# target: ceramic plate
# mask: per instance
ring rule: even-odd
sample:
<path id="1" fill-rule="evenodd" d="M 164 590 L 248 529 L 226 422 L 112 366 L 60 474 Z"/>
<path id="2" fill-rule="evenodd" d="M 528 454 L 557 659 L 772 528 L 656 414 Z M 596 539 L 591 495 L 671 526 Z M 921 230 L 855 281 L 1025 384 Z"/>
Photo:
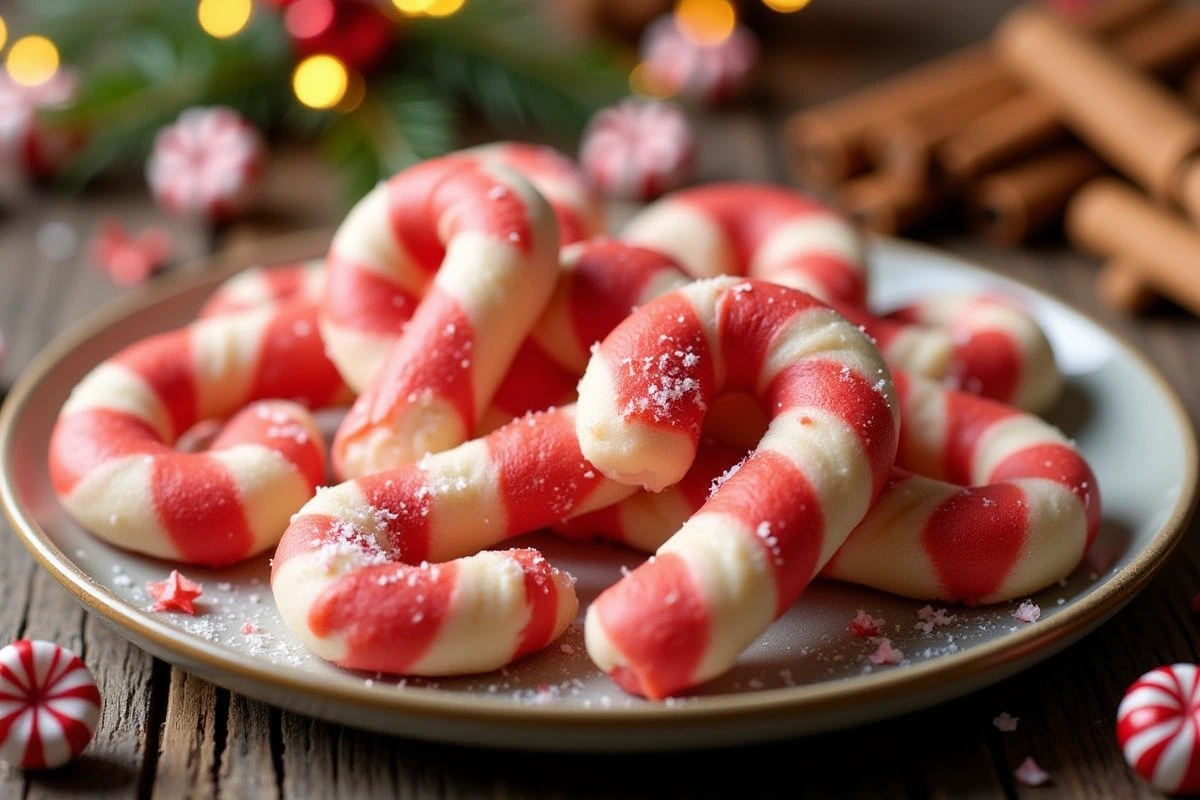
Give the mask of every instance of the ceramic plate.
<path id="1" fill-rule="evenodd" d="M 1069 387 L 1052 420 L 1076 440 L 1098 475 L 1104 503 L 1103 528 L 1088 558 L 1069 579 L 1032 597 L 1042 610 L 1041 620 L 1028 625 L 1013 618 L 1016 603 L 976 609 L 951 608 L 952 622 L 924 631 L 917 627 L 919 603 L 849 586 L 820 582 L 743 654 L 735 668 L 694 695 L 658 705 L 626 696 L 593 667 L 583 647 L 581 619 L 553 646 L 498 673 L 444 680 L 406 680 L 342 671 L 317 661 L 290 639 L 274 609 L 265 555 L 232 569 L 186 571 L 205 586 L 196 617 L 150 613 L 144 585 L 165 575 L 170 565 L 116 550 L 90 537 L 66 516 L 51 491 L 46 464 L 47 440 L 57 412 L 72 386 L 96 363 L 139 337 L 185 324 L 228 269 L 170 283 L 85 322 L 50 346 L 25 373 L 0 414 L 0 497 L 17 533 L 40 563 L 82 602 L 137 645 L 217 684 L 289 709 L 351 725 L 419 738 L 508 747 L 571 750 L 656 749 L 737 743 L 848 726 L 940 702 L 1005 677 L 1063 648 L 1097 626 L 1133 597 L 1163 563 L 1182 533 L 1193 504 L 1197 465 L 1193 431 L 1180 403 L 1155 369 L 1109 332 L 1062 304 L 1023 286 L 934 251 L 883 240 L 875 245 L 876 307 L 883 308 L 932 291 L 991 289 L 1025 301 L 1049 332 Z M 528 538 L 555 563 L 576 575 L 583 605 L 641 557 L 613 547 L 563 542 L 543 535 Z M 886 633 L 905 656 L 899 666 L 874 667 L 867 658 L 875 647 L 846 633 L 846 625 L 859 608 L 886 620 Z"/>

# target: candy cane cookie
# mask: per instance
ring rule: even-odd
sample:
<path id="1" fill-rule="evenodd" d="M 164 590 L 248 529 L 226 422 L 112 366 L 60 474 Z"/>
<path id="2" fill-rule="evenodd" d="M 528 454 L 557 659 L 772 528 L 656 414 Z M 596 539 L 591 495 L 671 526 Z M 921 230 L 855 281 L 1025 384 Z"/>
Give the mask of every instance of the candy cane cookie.
<path id="1" fill-rule="evenodd" d="M 691 276 L 700 278 L 723 274 L 740 275 L 790 286 L 808 292 L 819 299 L 864 306 L 868 279 L 862 236 L 843 216 L 805 195 L 782 187 L 749 183 L 721 183 L 677 191 L 646 207 L 627 224 L 620 237 L 627 241 L 671 254 Z"/>
<path id="2" fill-rule="evenodd" d="M 353 208 L 336 233 L 327 256 L 327 286 L 321 325 L 331 356 L 349 385 L 361 392 L 381 369 L 402 331 L 448 262 L 473 264 L 491 245 L 516 246 L 530 254 L 543 249 L 544 236 L 566 244 L 601 231 L 600 207 L 577 168 L 554 150 L 507 142 L 452 154 L 405 170 L 371 192 Z M 544 230 L 544 203 L 549 201 L 552 220 L 558 220 L 557 235 Z M 492 275 L 477 269 L 472 275 L 481 289 L 492 285 Z"/>
<path id="3" fill-rule="evenodd" d="M 461 674 L 496 669 L 558 637 L 577 613 L 578 604 L 570 577 L 551 568 L 535 550 L 479 551 L 517 534 L 534 530 L 569 515 L 609 505 L 634 491 L 608 480 L 582 459 L 576 438 L 573 406 L 524 416 L 484 437 L 422 459 L 419 463 L 352 480 L 321 491 L 296 514 L 281 541 L 273 562 L 272 587 L 282 618 L 295 637 L 320 657 L 349 668 L 413 675 Z"/>
<path id="4" fill-rule="evenodd" d="M 222 565 L 236 562 L 274 545 L 293 513 L 325 478 L 323 441 L 310 415 L 299 405 L 316 408 L 344 401 L 346 388 L 322 351 L 315 306 L 297 305 L 214 318 L 137 342 L 97 366 L 75 388 L 60 413 L 50 441 L 49 462 L 54 491 L 71 515 L 99 538 L 126 549 L 188 563 Z M 205 453 L 181 453 L 172 444 L 197 422 L 234 416 Z"/>
<path id="5" fill-rule="evenodd" d="M 320 258 L 297 263 L 266 266 L 255 266 L 238 273 L 220 285 L 201 308 L 198 318 L 207 318 L 227 314 L 248 311 L 295 301 L 319 304 L 323 298 L 325 283 L 325 263 Z"/>
<path id="6" fill-rule="evenodd" d="M 1097 532 L 1101 505 L 1096 480 L 1085 460 L 1057 429 L 1030 414 L 971 394 L 948 390 L 919 377 L 893 372 L 899 396 L 902 424 L 895 470 L 871 509 L 822 572 L 822 576 L 924 600 L 994 603 L 1029 595 L 1068 575 L 1077 565 Z M 574 537 L 597 536 L 652 553 L 705 502 L 711 489 L 737 469 L 744 450 L 707 441 L 684 479 L 660 493 L 638 493 L 625 501 L 555 525 L 555 530 Z"/>
<path id="7" fill-rule="evenodd" d="M 758 635 L 789 607 L 865 515 L 892 469 L 897 447 L 898 407 L 889 373 L 878 351 L 857 327 L 809 295 L 762 281 L 724 277 L 693 283 L 640 307 L 602 342 L 580 382 L 576 426 L 581 452 L 595 467 L 616 481 L 659 491 L 683 478 L 694 460 L 702 422 L 710 402 L 724 390 L 754 393 L 768 412 L 771 424 L 753 452 L 651 559 L 601 594 L 588 610 L 585 629 L 587 649 L 595 663 L 628 691 L 659 699 L 723 673 Z"/>
<path id="8" fill-rule="evenodd" d="M 1011 301 L 978 293 L 929 296 L 880 318 L 849 304 L 834 304 L 836 309 L 871 335 L 891 367 L 936 380 L 948 386 L 1034 412 L 1046 411 L 1060 396 L 1063 383 L 1050 342 L 1034 318 Z"/>
<path id="9" fill-rule="evenodd" d="M 431 287 L 414 287 L 411 296 L 421 301 L 346 417 L 335 438 L 334 461 L 339 476 L 357 476 L 414 461 L 425 453 L 447 449 L 469 438 L 512 359 L 544 309 L 558 277 L 557 227 L 550 207 L 523 178 L 511 170 L 458 158 L 429 161 L 401 173 L 372 192 L 349 214 L 335 238 L 331 253 L 327 310 L 338 305 L 338 279 L 351 245 L 360 249 L 353 271 L 364 272 L 364 263 L 399 276 L 423 271 L 434 276 Z M 340 326 L 322 327 L 335 363 L 339 359 Z M 351 383 L 360 378 L 350 371 Z"/>

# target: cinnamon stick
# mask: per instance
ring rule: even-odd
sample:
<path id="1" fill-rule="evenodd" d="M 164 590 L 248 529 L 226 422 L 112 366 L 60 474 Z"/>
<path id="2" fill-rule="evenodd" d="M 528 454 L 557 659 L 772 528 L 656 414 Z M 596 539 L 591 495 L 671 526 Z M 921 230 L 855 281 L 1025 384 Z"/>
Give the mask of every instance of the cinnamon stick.
<path id="1" fill-rule="evenodd" d="M 1097 274 L 1096 283 L 1097 295 L 1104 304 L 1115 310 L 1128 314 L 1133 314 L 1144 310 L 1154 302 L 1156 296 L 1143 277 L 1143 268 L 1137 264 L 1118 256 L 1112 258 L 1102 266 Z"/>
<path id="2" fill-rule="evenodd" d="M 998 244 L 1015 245 L 1035 234 L 1057 219 L 1076 190 L 1105 170 L 1104 164 L 1082 146 L 1069 145 L 991 174 L 969 186 L 966 193 L 968 220 L 980 236 Z"/>
<path id="3" fill-rule="evenodd" d="M 1012 161 L 1063 139 L 1066 132 L 1057 115 L 1057 108 L 1052 101 L 1034 92 L 1018 94 L 968 122 L 938 146 L 937 163 L 942 171 L 956 181 L 965 181 L 992 168 Z M 1200 7 L 1178 5 L 1153 14 L 1114 36 L 1112 50 L 1135 67 L 1162 75 L 1177 71 L 1200 55 Z"/>
<path id="4" fill-rule="evenodd" d="M 925 222 L 941 208 L 944 199 L 941 192 L 924 180 L 905 173 L 876 172 L 854 179 L 843 184 L 837 196 L 836 203 L 841 210 L 862 227 L 886 235 L 895 235 Z"/>
<path id="5" fill-rule="evenodd" d="M 1200 316 L 1200 232 L 1176 214 L 1155 204 L 1133 189 L 1111 178 L 1099 178 L 1085 186 L 1070 203 L 1067 212 L 1067 228 L 1070 238 L 1079 246 L 1121 265 L 1120 269 L 1138 274 L 1145 285 Z"/>
<path id="6" fill-rule="evenodd" d="M 788 121 L 785 132 L 794 169 L 802 181 L 814 185 L 831 186 L 865 169 L 868 163 L 864 147 L 866 133 L 873 125 L 944 104 L 950 104 L 999 85 L 1011 85 L 1011 80 L 995 61 L 986 45 L 974 45 L 844 96 L 837 100 L 798 112 Z M 1128 25 L 1165 5 L 1167 0 L 1109 0 L 1079 23 L 1092 31 L 1112 31 Z"/>
<path id="7" fill-rule="evenodd" d="M 1009 68 L 1053 101 L 1068 126 L 1108 161 L 1160 198 L 1183 203 L 1187 189 L 1183 184 L 1191 157 L 1200 150 L 1200 118 L 1159 84 L 1121 60 L 1091 38 L 1071 30 L 1043 11 L 1026 7 L 1010 14 L 998 29 L 995 40 L 998 55 Z"/>

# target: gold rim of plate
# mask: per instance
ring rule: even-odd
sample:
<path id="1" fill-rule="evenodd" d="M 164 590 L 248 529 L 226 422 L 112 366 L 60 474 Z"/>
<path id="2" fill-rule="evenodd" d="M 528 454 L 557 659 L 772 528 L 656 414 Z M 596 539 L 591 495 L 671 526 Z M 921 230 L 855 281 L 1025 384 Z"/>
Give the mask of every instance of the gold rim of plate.
<path id="1" fill-rule="evenodd" d="M 148 615 L 96 583 L 52 543 L 43 528 L 15 501 L 15 466 L 10 455 L 13 428 L 42 377 L 77 346 L 124 317 L 203 284 L 215 284 L 251 263 L 250 258 L 227 252 L 195 262 L 185 274 L 163 278 L 157 285 L 115 303 L 75 324 L 44 348 L 23 372 L 0 411 L 0 504 L 22 543 L 35 559 L 86 608 L 188 663 L 200 665 L 212 675 L 235 673 L 239 678 L 367 710 L 383 706 L 409 716 L 535 727 L 586 724 L 591 727 L 699 724 L 752 716 L 757 720 L 851 711 L 911 694 L 931 694 L 951 683 L 968 682 L 1090 631 L 1127 603 L 1158 572 L 1181 539 L 1196 504 L 1198 459 L 1195 430 L 1179 397 L 1157 367 L 1113 329 L 1068 304 L 1052 298 L 1105 332 L 1146 371 L 1167 402 L 1184 437 L 1186 467 L 1182 491 L 1164 524 L 1134 560 L 1071 606 L 1042 621 L 997 639 L 900 670 L 881 672 L 831 682 L 730 695 L 697 697 L 684 704 L 585 710 L 555 706 L 515 706 L 502 700 L 452 694 L 439 689 L 411 686 L 386 698 L 365 686 L 331 686 L 323 676 L 267 663 L 214 646 Z M 251 251 L 294 254 L 299 258 L 321 252 L 327 233 L 302 233 L 272 238 Z M 889 244 L 944 257 L 942 253 L 920 245 L 890 239 Z M 1041 296 L 1045 293 L 1006 275 L 1001 277 Z M 970 267 L 991 274 L 988 268 L 966 261 Z"/>

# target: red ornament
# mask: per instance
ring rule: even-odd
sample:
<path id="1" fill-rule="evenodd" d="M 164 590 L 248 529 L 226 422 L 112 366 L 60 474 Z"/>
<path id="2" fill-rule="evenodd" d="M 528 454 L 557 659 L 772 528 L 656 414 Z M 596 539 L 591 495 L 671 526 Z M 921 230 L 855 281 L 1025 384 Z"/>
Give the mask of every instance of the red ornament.
<path id="1" fill-rule="evenodd" d="M 334 56 L 353 69 L 364 71 L 376 66 L 386 54 L 396 32 L 396 22 L 375 4 L 361 0 L 289 0 L 284 13 L 284 24 L 301 57 L 321 53 Z"/>
<path id="2" fill-rule="evenodd" d="M 172 570 L 168 578 L 162 581 L 147 583 L 147 592 L 155 601 L 152 610 L 157 612 L 174 610 L 191 615 L 195 614 L 194 600 L 202 594 L 202 588 L 200 584 L 185 577 L 176 570 Z"/>

